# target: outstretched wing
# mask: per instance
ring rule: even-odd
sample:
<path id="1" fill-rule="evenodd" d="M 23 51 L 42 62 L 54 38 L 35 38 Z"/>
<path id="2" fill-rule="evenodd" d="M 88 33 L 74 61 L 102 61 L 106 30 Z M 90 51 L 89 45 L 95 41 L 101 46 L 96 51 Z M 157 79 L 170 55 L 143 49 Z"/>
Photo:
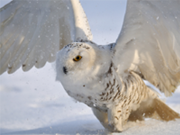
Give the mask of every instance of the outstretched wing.
<path id="1" fill-rule="evenodd" d="M 44 0 L 46 1 L 38 0 L 14 0 L 8 4 L 1 9 L 0 10 L 0 74 L 8 70 L 8 73 L 12 73 L 22 66 L 23 70 L 27 71 L 33 67 L 34 65 L 38 68 L 43 67 L 47 61 L 52 63 L 56 58 L 56 52 L 60 50 L 64 46 L 78 39 L 87 39 L 91 40 L 92 36 L 89 27 L 86 16 L 78 0 Z"/>
<path id="2" fill-rule="evenodd" d="M 137 72 L 137 73 L 157 87 L 163 92 L 164 92 L 166 96 L 170 96 L 172 92 L 174 92 L 180 81 L 180 0 L 129 0 L 127 3 L 127 9 L 122 30 L 116 42 L 114 58 L 113 57 L 114 62 L 118 67 L 119 74 L 122 74 L 127 71 L 130 70 Z"/>

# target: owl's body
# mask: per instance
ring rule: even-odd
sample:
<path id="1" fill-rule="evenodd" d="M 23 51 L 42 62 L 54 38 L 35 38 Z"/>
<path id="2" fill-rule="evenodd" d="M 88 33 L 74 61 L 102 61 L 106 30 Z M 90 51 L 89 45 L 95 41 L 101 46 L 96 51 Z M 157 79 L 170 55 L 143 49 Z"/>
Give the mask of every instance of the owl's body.
<path id="1" fill-rule="evenodd" d="M 136 73 L 132 71 L 125 71 L 121 75 L 117 70 L 118 66 L 114 64 L 113 59 L 113 48 L 115 44 L 111 44 L 106 46 L 99 46 L 89 41 L 84 42 L 76 42 L 66 46 L 58 53 L 58 58 L 56 62 L 57 80 L 61 82 L 64 88 L 70 96 L 77 100 L 77 101 L 82 102 L 93 108 L 94 111 L 99 111 L 103 113 L 107 113 L 108 123 L 102 123 L 107 129 L 114 131 L 121 131 L 125 129 L 125 124 L 128 120 L 131 113 L 136 111 L 140 106 L 143 102 L 147 104 L 156 99 L 160 101 L 156 92 L 147 87 L 140 76 Z M 73 59 L 79 56 L 83 57 L 78 62 Z M 140 119 L 135 116 L 131 116 L 133 120 Z M 145 109 L 140 115 L 146 115 Z M 173 119 L 176 117 L 172 117 L 169 119 Z M 154 111 L 150 113 L 153 115 Z M 160 115 L 156 118 L 159 119 Z"/>

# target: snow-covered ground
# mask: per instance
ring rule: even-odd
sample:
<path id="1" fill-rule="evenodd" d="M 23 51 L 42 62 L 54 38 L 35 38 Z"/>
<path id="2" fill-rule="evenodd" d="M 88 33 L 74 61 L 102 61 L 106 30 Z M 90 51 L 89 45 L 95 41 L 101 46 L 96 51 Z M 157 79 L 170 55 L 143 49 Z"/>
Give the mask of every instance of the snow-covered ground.
<path id="1" fill-rule="evenodd" d="M 44 68 L 40 69 L 34 68 L 25 74 L 21 69 L 11 75 L 5 73 L 0 76 L 0 134 L 22 134 L 20 135 L 29 134 L 86 134 L 105 134 L 105 130 L 94 116 L 90 108 L 83 104 L 75 102 L 74 100 L 67 95 L 60 83 L 55 81 L 54 65 L 48 63 Z M 86 13 L 91 27 L 94 38 L 94 41 L 100 44 L 106 44 L 115 41 L 119 33 L 122 23 L 126 1 L 104 0 L 91 1 L 83 0 L 81 2 Z M 144 122 L 140 122 L 132 123 L 132 127 L 121 133 L 116 133 L 123 135 L 123 134 L 144 135 L 157 134 L 161 135 L 180 134 L 180 120 L 168 122 L 163 122 L 150 119 Z M 174 94 L 173 96 L 167 99 L 168 105 L 175 110 L 180 113 L 180 87 Z M 3 2 L 8 0 L 0 0 L 0 7 L 4 4 Z"/>

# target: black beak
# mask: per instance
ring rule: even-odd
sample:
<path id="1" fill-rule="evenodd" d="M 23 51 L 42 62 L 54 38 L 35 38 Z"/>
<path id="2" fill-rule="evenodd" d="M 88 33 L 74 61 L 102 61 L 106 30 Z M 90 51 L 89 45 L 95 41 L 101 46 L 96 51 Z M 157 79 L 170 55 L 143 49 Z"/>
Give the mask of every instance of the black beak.
<path id="1" fill-rule="evenodd" d="M 67 68 L 65 67 L 63 67 L 63 71 L 66 75 L 67 73 Z"/>

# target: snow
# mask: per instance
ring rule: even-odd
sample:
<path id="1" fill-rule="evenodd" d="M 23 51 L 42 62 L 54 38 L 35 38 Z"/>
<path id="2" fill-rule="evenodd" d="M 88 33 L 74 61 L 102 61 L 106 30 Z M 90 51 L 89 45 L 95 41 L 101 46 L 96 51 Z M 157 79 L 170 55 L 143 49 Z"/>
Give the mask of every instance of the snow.
<path id="1" fill-rule="evenodd" d="M 20 69 L 16 72 L 10 75 L 6 73 L 0 76 L 0 134 L 16 134 L 20 135 L 29 134 L 77 134 L 97 134 L 102 135 L 107 133 L 92 113 L 91 109 L 84 104 L 75 102 L 72 98 L 67 95 L 60 83 L 55 81 L 55 77 L 54 64 L 47 63 L 45 67 L 41 69 L 34 68 L 31 70 L 25 73 Z M 92 2 L 83 0 L 82 4 L 88 17 L 92 31 L 94 39 L 94 41 L 100 44 L 104 44 L 115 41 L 119 33 L 122 23 L 124 12 L 125 6 L 125 2 L 107 1 L 90 1 Z M 121 133 L 113 133 L 113 135 L 119 135 L 117 134 L 126 135 L 132 134 L 135 135 L 150 135 L 155 134 L 162 135 L 170 135 L 168 134 L 179 135 L 180 133 L 180 120 L 165 122 L 149 119 L 143 122 L 139 122 L 131 123 L 132 127 Z M 168 98 L 167 101 L 168 105 L 176 111 L 180 113 L 180 88 L 178 88 L 172 97 Z M 0 6 L 2 6 L 6 0 L 1 0 Z M 114 10 L 107 10 L 107 6 L 110 9 Z M 117 15 L 121 17 L 116 18 Z"/>

